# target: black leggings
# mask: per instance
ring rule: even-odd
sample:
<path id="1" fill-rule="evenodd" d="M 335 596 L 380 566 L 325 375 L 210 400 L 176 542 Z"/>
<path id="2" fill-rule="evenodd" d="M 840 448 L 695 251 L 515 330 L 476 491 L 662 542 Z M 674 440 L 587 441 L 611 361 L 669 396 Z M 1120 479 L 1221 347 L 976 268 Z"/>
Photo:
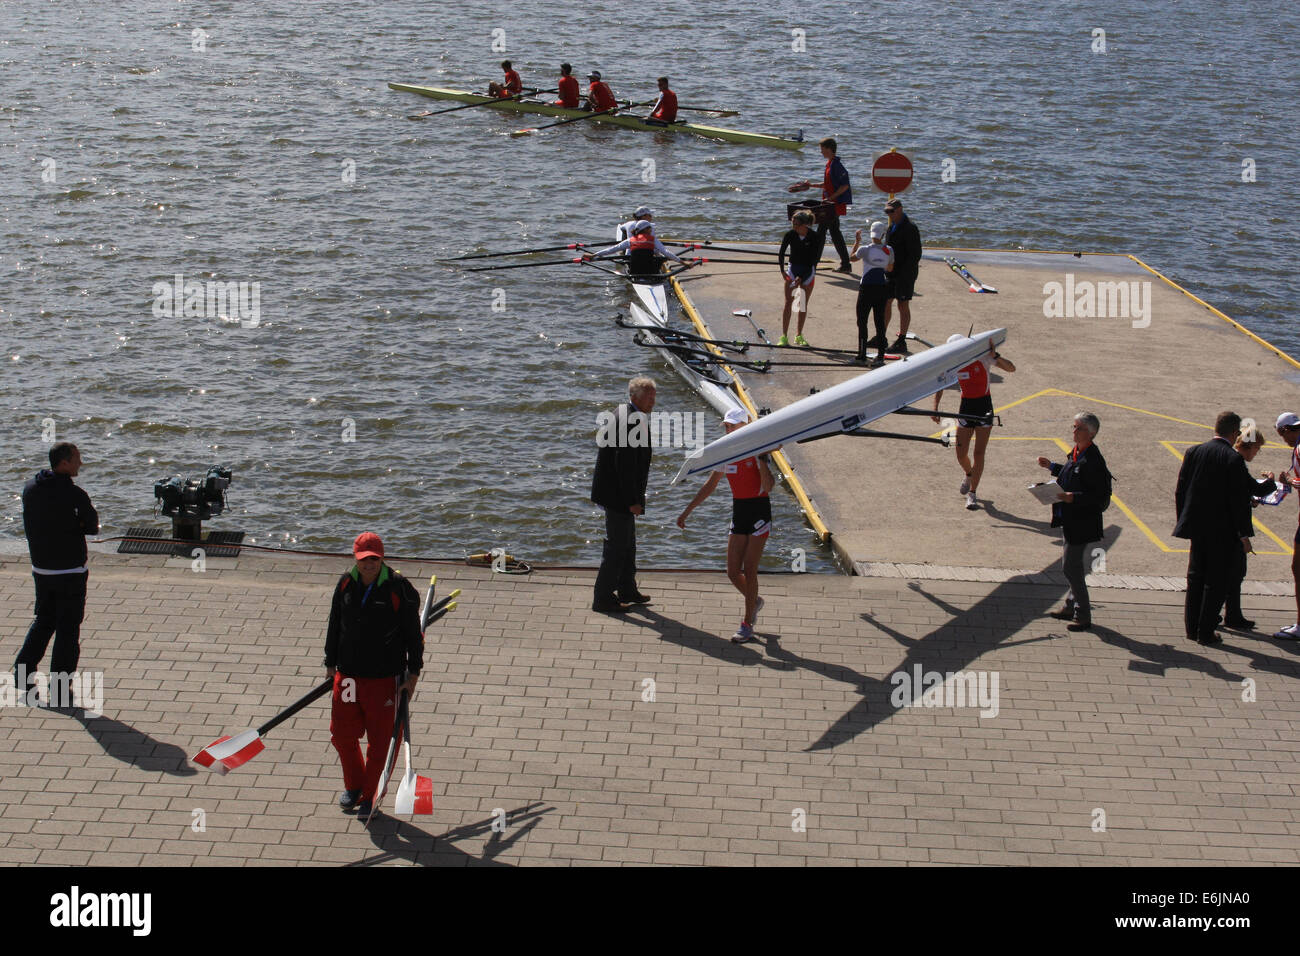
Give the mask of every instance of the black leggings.
<path id="1" fill-rule="evenodd" d="M 860 286 L 856 302 L 857 325 L 859 334 L 858 354 L 865 353 L 865 344 L 870 338 L 868 322 L 873 320 L 876 336 L 882 340 L 886 338 L 885 316 L 889 285 L 885 284 Z"/>

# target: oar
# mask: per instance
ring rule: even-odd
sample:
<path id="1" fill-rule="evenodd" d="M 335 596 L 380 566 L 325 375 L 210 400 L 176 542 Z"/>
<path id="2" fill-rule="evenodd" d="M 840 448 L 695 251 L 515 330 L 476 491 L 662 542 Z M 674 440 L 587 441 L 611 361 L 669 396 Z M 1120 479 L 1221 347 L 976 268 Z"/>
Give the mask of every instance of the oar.
<path id="1" fill-rule="evenodd" d="M 242 765 L 266 748 L 261 737 L 293 716 L 310 704 L 331 691 L 335 680 L 330 677 L 296 702 L 257 728 L 248 730 L 234 736 L 224 736 L 205 747 L 194 757 L 193 761 L 222 775 Z"/>
<path id="2" fill-rule="evenodd" d="M 688 250 L 701 249 L 752 254 L 756 255 L 779 256 L 778 251 L 716 245 L 712 241 L 708 240 L 701 242 L 691 242 L 676 240 L 661 240 L 665 246 L 681 247 Z"/>
<path id="3" fill-rule="evenodd" d="M 522 92 L 507 98 L 491 97 L 479 102 L 460 105 L 456 107 L 434 111 L 426 111 L 419 114 L 408 115 L 408 119 L 414 120 L 476 107 L 489 106 L 508 101 L 517 101 L 528 95 L 558 93 L 558 89 L 542 90 L 529 88 Z"/>
<path id="4" fill-rule="evenodd" d="M 582 115 L 539 127 L 514 130 L 510 133 L 510 137 L 520 137 L 544 130 L 609 114 L 616 111 L 619 107 L 613 107 L 606 110 L 586 113 Z"/>
<path id="5" fill-rule="evenodd" d="M 569 244 L 478 254 L 456 256 L 437 260 L 445 262 L 469 260 L 556 251 L 587 248 L 595 246 L 599 243 L 569 243 Z"/>
<path id="6" fill-rule="evenodd" d="M 721 117 L 737 116 L 740 115 L 739 111 L 729 109 L 705 107 L 678 106 L 678 111 L 682 110 L 713 113 Z"/>
<path id="7" fill-rule="evenodd" d="M 666 329 L 657 325 L 642 325 L 626 321 L 622 314 L 618 314 L 615 319 L 616 324 L 624 328 L 645 330 L 665 338 L 676 338 L 703 344 L 715 345 L 725 349 L 742 353 L 747 351 L 752 343 L 741 340 L 722 340 L 707 338 L 687 331 L 675 329 Z"/>
<path id="8" fill-rule="evenodd" d="M 433 795 L 431 778 L 417 774 L 412 770 L 411 753 L 411 735 L 409 713 L 409 700 L 404 700 L 402 711 L 403 749 L 406 766 L 406 771 L 395 796 L 395 813 L 399 815 L 429 815 L 433 813 Z"/>
<path id="9" fill-rule="evenodd" d="M 473 267 L 465 269 L 466 272 L 495 271 L 517 268 L 540 267 L 584 262 L 583 258 L 574 258 L 561 260 L 547 260 L 539 262 L 532 262 Z"/>

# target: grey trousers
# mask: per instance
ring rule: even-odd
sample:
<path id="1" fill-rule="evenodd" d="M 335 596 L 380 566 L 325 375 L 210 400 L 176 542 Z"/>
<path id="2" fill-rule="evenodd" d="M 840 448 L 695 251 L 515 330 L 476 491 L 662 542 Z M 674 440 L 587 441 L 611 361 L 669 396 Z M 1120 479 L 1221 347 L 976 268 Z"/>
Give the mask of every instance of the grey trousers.
<path id="1" fill-rule="evenodd" d="M 1085 575 L 1084 555 L 1088 548 L 1088 544 L 1071 544 L 1063 539 L 1064 549 L 1063 571 L 1071 589 L 1065 600 L 1074 604 L 1077 618 L 1085 620 L 1090 619 L 1091 608 Z"/>

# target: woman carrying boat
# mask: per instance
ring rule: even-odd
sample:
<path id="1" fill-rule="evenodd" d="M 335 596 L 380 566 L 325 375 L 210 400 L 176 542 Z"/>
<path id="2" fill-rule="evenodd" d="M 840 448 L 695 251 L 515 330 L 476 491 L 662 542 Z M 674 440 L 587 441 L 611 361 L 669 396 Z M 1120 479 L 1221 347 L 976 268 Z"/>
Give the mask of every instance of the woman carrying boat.
<path id="1" fill-rule="evenodd" d="M 811 295 L 815 281 L 816 267 L 821 258 L 824 241 L 824 236 L 812 231 L 815 220 L 813 213 L 807 210 L 801 210 L 795 213 L 791 221 L 791 228 L 783 238 L 779 252 L 778 264 L 784 279 L 784 304 L 782 318 L 782 334 L 777 342 L 778 346 L 789 346 L 788 332 L 793 302 L 797 291 L 801 292 L 801 308 L 798 312 L 795 341 L 796 345 L 804 346 L 808 344 L 802 334 L 807 314 L 807 301 Z M 788 250 L 790 258 L 789 265 L 785 264 Z"/>
<path id="2" fill-rule="evenodd" d="M 679 528 L 685 529 L 688 515 L 714 491 L 725 473 L 733 495 L 732 518 L 727 547 L 727 575 L 744 597 L 744 615 L 737 631 L 730 640 L 738 644 L 754 640 L 753 626 L 764 602 L 758 595 L 758 566 L 771 529 L 771 510 L 769 493 L 775 481 L 764 457 L 752 456 L 741 461 L 724 465 L 712 472 L 705 484 L 686 507 L 676 521 Z M 724 428 L 728 434 L 749 423 L 749 415 L 744 409 L 734 408 L 724 416 Z"/>
<path id="3" fill-rule="evenodd" d="M 654 235 L 652 223 L 646 220 L 641 220 L 633 224 L 629 238 L 596 253 L 583 257 L 590 259 L 608 258 L 626 252 L 627 275 L 631 278 L 656 276 L 660 271 L 660 264 L 663 258 L 669 258 L 681 264 L 680 257 L 668 250 Z"/>
<path id="4" fill-rule="evenodd" d="M 956 438 L 956 457 L 965 474 L 958 491 L 966 497 L 966 510 L 978 510 L 977 490 L 984 468 L 985 452 L 992 430 L 991 417 L 994 409 L 989 384 L 989 370 L 995 366 L 1003 371 L 1015 372 L 1015 365 L 997 353 L 990 340 L 989 352 L 958 371 L 957 376 L 961 397 Z M 951 343 L 967 337 L 955 332 L 947 341 Z M 934 407 L 937 412 L 942 390 L 934 394 Z M 973 435 L 974 441 L 973 457 L 967 457 Z M 931 417 L 937 423 L 940 419 L 936 416 Z"/>

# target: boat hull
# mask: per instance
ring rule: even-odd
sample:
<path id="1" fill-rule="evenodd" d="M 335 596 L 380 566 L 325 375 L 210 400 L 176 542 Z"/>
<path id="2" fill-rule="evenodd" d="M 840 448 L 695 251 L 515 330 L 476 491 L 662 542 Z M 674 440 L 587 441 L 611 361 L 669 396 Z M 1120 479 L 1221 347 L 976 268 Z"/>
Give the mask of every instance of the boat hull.
<path id="1" fill-rule="evenodd" d="M 646 131 L 662 131 L 687 132 L 708 138 L 743 144 L 763 145 L 786 149 L 800 149 L 804 144 L 802 140 L 686 122 L 661 125 L 646 122 L 643 118 L 626 114 L 610 114 L 591 121 Z M 540 101 L 497 99 L 486 95 L 451 89 L 389 82 L 389 88 L 401 92 L 409 92 L 435 99 L 481 104 L 487 108 L 508 112 L 529 113 L 560 118 L 574 118 L 588 115 L 586 111 L 558 106 Z"/>
<path id="2" fill-rule="evenodd" d="M 714 441 L 699 452 L 690 454 L 674 481 L 704 472 L 805 439 L 849 432 L 956 383 L 958 371 L 1006 340 L 1006 329 L 997 329 L 934 348 L 879 370 L 873 370 L 798 401 Z"/>

